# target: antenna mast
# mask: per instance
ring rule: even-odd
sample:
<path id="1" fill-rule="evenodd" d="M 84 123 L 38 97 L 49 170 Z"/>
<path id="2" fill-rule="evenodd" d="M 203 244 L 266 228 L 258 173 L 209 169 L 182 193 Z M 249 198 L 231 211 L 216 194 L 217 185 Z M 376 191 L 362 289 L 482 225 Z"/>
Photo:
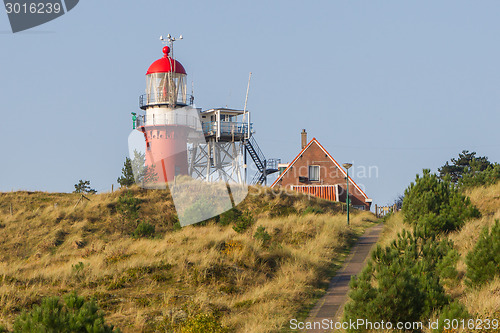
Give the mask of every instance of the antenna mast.
<path id="1" fill-rule="evenodd" d="M 245 101 L 244 108 L 244 119 L 247 118 L 247 131 L 248 131 L 247 135 L 247 139 L 249 139 L 251 134 L 250 123 L 250 116 L 248 110 L 247 112 L 247 107 L 248 97 L 249 93 L 250 83 L 252 72 L 250 72 L 249 75 L 248 83 L 247 88 Z"/>
<path id="2" fill-rule="evenodd" d="M 183 38 L 183 36 L 181 35 L 177 38 L 173 37 L 169 34 L 168 34 L 166 39 L 161 36 L 160 37 L 161 42 L 165 45 L 169 46 L 170 47 L 171 57 L 174 61 L 175 59 L 174 54 L 174 50 L 173 45 L 175 41 L 184 39 Z M 173 64 L 174 66 L 174 72 L 175 70 L 175 60 Z"/>

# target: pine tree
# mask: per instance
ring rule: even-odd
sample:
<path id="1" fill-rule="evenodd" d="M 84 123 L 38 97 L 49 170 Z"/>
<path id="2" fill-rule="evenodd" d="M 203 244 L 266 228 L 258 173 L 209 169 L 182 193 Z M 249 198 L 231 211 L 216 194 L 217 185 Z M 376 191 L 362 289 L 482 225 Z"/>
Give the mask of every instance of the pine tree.
<path id="1" fill-rule="evenodd" d="M 90 187 L 90 181 L 88 180 L 79 180 L 79 182 L 78 183 L 74 185 L 75 189 L 76 190 L 72 193 L 81 193 L 94 194 L 98 192 L 94 189 Z"/>
<path id="2" fill-rule="evenodd" d="M 157 174 L 154 170 L 155 166 L 154 165 L 150 166 L 145 166 L 145 154 L 134 150 L 134 155 L 133 159 L 126 157 L 122 171 L 122 175 L 116 180 L 121 186 L 128 187 L 136 183 L 141 184 L 154 182 L 158 180 Z"/>
<path id="3" fill-rule="evenodd" d="M 135 182 L 131 159 L 127 156 L 122 169 L 122 176 L 120 176 L 117 180 L 121 187 L 128 187 L 134 184 Z"/>
<path id="4" fill-rule="evenodd" d="M 48 297 L 43 299 L 40 305 L 34 305 L 30 312 L 24 312 L 16 318 L 14 325 L 14 332 L 26 333 L 37 332 L 59 332 L 64 333 L 83 332 L 99 332 L 106 333 L 121 332 L 112 326 L 105 323 L 104 316 L 94 301 L 88 301 L 74 293 L 64 296 L 63 301 L 58 297 Z"/>
<path id="5" fill-rule="evenodd" d="M 466 257 L 467 271 L 466 275 L 467 277 L 466 283 L 471 286 L 479 286 L 493 279 L 495 275 L 500 275 L 500 221 L 497 219 L 490 232 L 487 227 L 482 230 L 480 237 L 473 250 Z"/>
<path id="6" fill-rule="evenodd" d="M 349 296 L 351 300 L 345 307 L 345 321 L 363 318 L 371 322 L 390 321 L 394 323 L 400 321 L 417 321 L 429 318 L 434 311 L 442 308 L 449 303 L 449 299 L 445 294 L 438 269 L 449 271 L 456 265 L 456 260 L 450 260 L 449 254 L 453 249 L 453 244 L 447 240 L 437 241 L 436 237 L 429 237 L 415 228 L 412 233 L 403 231 L 391 245 L 384 248 L 377 247 L 367 265 L 359 276 L 353 278 L 350 285 L 351 289 Z"/>
<path id="7" fill-rule="evenodd" d="M 402 211 L 405 223 L 416 225 L 430 233 L 436 233 L 453 231 L 461 227 L 467 219 L 479 216 L 479 212 L 461 192 L 452 184 L 448 178 L 444 180 L 440 180 L 435 174 L 431 174 L 429 169 L 424 169 L 422 178 L 417 174 L 416 181 L 411 183 L 409 187 L 405 190 L 405 194 Z"/>
<path id="8" fill-rule="evenodd" d="M 480 172 L 485 170 L 493 164 L 487 160 L 489 159 L 483 156 L 479 157 L 476 157 L 476 152 L 470 152 L 466 150 L 459 154 L 458 158 L 451 158 L 451 165 L 448 161 L 442 167 L 438 168 L 439 174 L 440 172 L 439 178 L 443 180 L 448 176 L 450 177 L 452 183 L 457 184 L 462 177 L 466 174 L 470 172 Z"/>

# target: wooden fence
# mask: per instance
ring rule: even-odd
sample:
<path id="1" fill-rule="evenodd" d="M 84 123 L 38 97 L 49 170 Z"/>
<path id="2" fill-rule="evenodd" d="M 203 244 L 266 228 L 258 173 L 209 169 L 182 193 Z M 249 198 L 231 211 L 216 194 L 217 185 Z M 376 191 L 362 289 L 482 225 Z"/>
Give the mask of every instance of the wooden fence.
<path id="1" fill-rule="evenodd" d="M 391 206 L 381 206 L 375 205 L 375 213 L 377 218 L 383 217 L 393 212 L 395 212 L 399 210 L 396 205 L 395 204 Z"/>

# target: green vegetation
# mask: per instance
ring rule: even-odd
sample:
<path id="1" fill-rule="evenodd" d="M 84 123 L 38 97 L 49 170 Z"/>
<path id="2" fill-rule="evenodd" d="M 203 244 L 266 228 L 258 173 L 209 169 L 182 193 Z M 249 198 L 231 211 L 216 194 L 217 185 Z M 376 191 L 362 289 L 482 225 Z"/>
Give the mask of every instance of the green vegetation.
<path id="1" fill-rule="evenodd" d="M 131 191 L 127 191 L 118 197 L 118 201 L 116 207 L 117 212 L 122 215 L 124 219 L 130 221 L 134 221 L 138 219 L 139 215 L 139 205 L 141 200 L 134 196 Z"/>
<path id="2" fill-rule="evenodd" d="M 453 184 L 463 189 L 495 184 L 500 178 L 500 164 L 490 162 L 487 157 L 476 157 L 476 152 L 470 152 L 465 150 L 459 154 L 458 158 L 451 158 L 451 165 L 448 161 L 442 167 L 438 168 L 439 174 L 439 178 L 442 180 L 448 179 Z"/>
<path id="3" fill-rule="evenodd" d="M 467 270 L 467 282 L 469 286 L 480 286 L 490 281 L 492 281 L 495 276 L 500 276 L 500 223 L 498 218 L 489 233 L 489 227 L 485 227 L 482 231 L 478 241 L 472 251 L 469 252 L 466 258 Z"/>
<path id="4" fill-rule="evenodd" d="M 250 212 L 245 212 L 240 214 L 236 220 L 234 221 L 233 230 L 239 233 L 243 233 L 244 232 L 252 226 L 254 222 L 254 219 Z"/>
<path id="5" fill-rule="evenodd" d="M 488 162 L 487 158 L 476 158 L 475 154 L 464 151 L 451 165 L 447 163 L 446 168 L 440 168 L 441 173 L 439 177 L 426 169 L 405 192 L 401 212 L 392 214 L 386 219 L 383 234 L 367 265 L 359 276 L 351 281 L 350 299 L 344 309 L 344 320 L 363 318 L 373 321 L 388 320 L 394 323 L 398 321 L 416 321 L 439 320 L 439 327 L 433 332 L 445 332 L 444 319 L 468 320 L 472 318 L 491 319 L 500 317 L 500 297 L 495 296 L 500 287 L 500 214 L 500 182 L 500 169 L 498 165 Z M 424 328 L 423 332 L 431 332 L 430 328 Z M 491 332 L 500 332 L 498 328 Z"/>
<path id="6" fill-rule="evenodd" d="M 270 242 L 272 237 L 271 236 L 266 230 L 266 228 L 262 226 L 259 226 L 254 234 L 254 238 L 262 241 L 263 245 L 265 246 L 269 245 L 269 241 Z"/>
<path id="7" fill-rule="evenodd" d="M 225 212 L 218 217 L 218 223 L 222 225 L 222 226 L 226 226 L 238 220 L 242 214 L 242 212 L 235 208 L 233 208 Z"/>
<path id="8" fill-rule="evenodd" d="M 320 214 L 324 213 L 323 209 L 322 208 L 314 207 L 308 207 L 304 210 L 303 215 L 310 214 Z"/>
<path id="9" fill-rule="evenodd" d="M 488 161 L 488 157 L 476 157 L 476 152 L 470 152 L 466 150 L 459 154 L 458 158 L 452 158 L 450 165 L 448 161 L 442 167 L 438 168 L 439 176 L 442 181 L 448 177 L 453 184 L 458 184 L 461 179 L 467 174 L 472 174 L 486 170 L 488 167 L 492 166 L 492 163 Z"/>
<path id="10" fill-rule="evenodd" d="M 450 329 L 446 330 L 444 329 L 445 320 L 459 320 L 463 319 L 465 320 L 471 317 L 464 305 L 463 305 L 457 301 L 454 301 L 447 305 L 442 308 L 439 317 L 439 322 L 438 329 L 435 329 L 434 332 L 438 332 L 440 333 L 446 331 L 450 331 Z"/>
<path id="11" fill-rule="evenodd" d="M 495 164 L 487 167 L 485 170 L 477 172 L 475 171 L 464 174 L 459 184 L 461 188 L 465 189 L 470 188 L 481 186 L 485 186 L 492 185 L 496 183 L 500 180 L 500 164 Z"/>
<path id="12" fill-rule="evenodd" d="M 85 180 L 85 181 L 80 179 L 78 183 L 74 185 L 75 189 L 76 190 L 72 193 L 77 193 L 94 194 L 98 192 L 96 190 L 91 188 L 90 186 L 90 182 L 89 180 Z"/>
<path id="13" fill-rule="evenodd" d="M 129 187 L 135 184 L 135 178 L 133 172 L 131 159 L 127 156 L 122 169 L 122 174 L 117 180 L 118 184 L 123 187 Z"/>
<path id="14" fill-rule="evenodd" d="M 456 279 L 458 274 L 456 268 L 459 257 L 452 241 L 443 236 L 449 233 L 458 230 L 469 220 L 480 215 L 478 209 L 450 181 L 449 176 L 442 180 L 428 170 L 423 170 L 423 176 L 417 175 L 415 182 L 410 184 L 405 193 L 402 208 L 403 221 L 411 226 L 412 230 L 403 229 L 390 244 L 383 247 L 378 245 L 367 265 L 359 276 L 352 279 L 349 296 L 351 300 L 345 307 L 345 320 L 356 320 L 356 318 L 365 318 L 371 321 L 389 320 L 393 322 L 425 321 L 437 312 L 447 314 L 458 314 L 461 304 L 451 302 L 451 297 L 446 294 L 445 281 Z"/>
<path id="15" fill-rule="evenodd" d="M 433 311 L 441 308 L 449 303 L 449 299 L 446 295 L 440 280 L 438 267 L 448 269 L 456 264 L 456 261 L 449 261 L 443 266 L 443 260 L 453 248 L 453 244 L 445 240 L 437 241 L 436 237 L 428 237 L 424 234 L 417 231 L 411 232 L 403 231 L 391 245 L 384 248 L 380 246 L 372 253 L 371 259 L 358 278 L 352 279 L 350 297 L 353 301 L 346 305 L 345 310 L 346 319 L 365 318 L 372 321 L 390 320 L 394 322 L 414 321 L 423 320 L 430 317 Z"/>
<path id="16" fill-rule="evenodd" d="M 145 166 L 145 154 L 141 153 L 134 149 L 134 158 L 132 159 L 126 157 L 122 170 L 122 174 L 117 180 L 118 184 L 122 187 L 130 187 L 135 184 L 137 184 L 153 182 L 158 180 L 158 176 L 154 169 L 154 165 L 151 167 Z"/>
<path id="17" fill-rule="evenodd" d="M 24 332 L 29 333 L 36 332 L 87 333 L 100 332 L 104 333 L 113 332 L 119 332 L 119 330 L 115 330 L 112 325 L 106 325 L 102 314 L 94 301 L 85 301 L 84 297 L 80 297 L 75 293 L 64 296 L 63 301 L 57 297 L 47 297 L 42 300 L 41 305 L 34 305 L 31 311 L 25 311 L 17 317 L 14 323 L 14 332 Z"/>
<path id="18" fill-rule="evenodd" d="M 133 232 L 132 237 L 137 239 L 138 238 L 149 238 L 154 237 L 155 231 L 155 226 L 150 224 L 146 222 L 140 222 L 135 231 Z"/>
<path id="19" fill-rule="evenodd" d="M 412 182 L 405 192 L 402 210 L 405 222 L 414 225 L 430 234 L 453 231 L 458 229 L 464 224 L 466 220 L 475 217 L 479 217 L 479 211 L 471 204 L 469 199 L 450 183 L 449 179 L 441 180 L 435 174 L 431 174 L 429 169 L 424 169 L 422 178 L 418 174 L 415 183 Z"/>

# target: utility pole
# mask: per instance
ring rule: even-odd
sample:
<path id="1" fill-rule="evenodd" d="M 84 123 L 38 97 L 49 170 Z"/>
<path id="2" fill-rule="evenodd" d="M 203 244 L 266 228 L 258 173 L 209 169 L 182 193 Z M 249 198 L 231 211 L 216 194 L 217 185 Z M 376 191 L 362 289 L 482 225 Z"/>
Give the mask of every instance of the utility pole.
<path id="1" fill-rule="evenodd" d="M 352 164 L 350 163 L 344 163 L 343 165 L 347 172 L 346 177 L 347 182 L 346 193 L 346 197 L 347 215 L 347 225 L 349 225 L 349 208 L 350 204 L 349 193 L 349 178 L 348 171 L 352 166 Z"/>

